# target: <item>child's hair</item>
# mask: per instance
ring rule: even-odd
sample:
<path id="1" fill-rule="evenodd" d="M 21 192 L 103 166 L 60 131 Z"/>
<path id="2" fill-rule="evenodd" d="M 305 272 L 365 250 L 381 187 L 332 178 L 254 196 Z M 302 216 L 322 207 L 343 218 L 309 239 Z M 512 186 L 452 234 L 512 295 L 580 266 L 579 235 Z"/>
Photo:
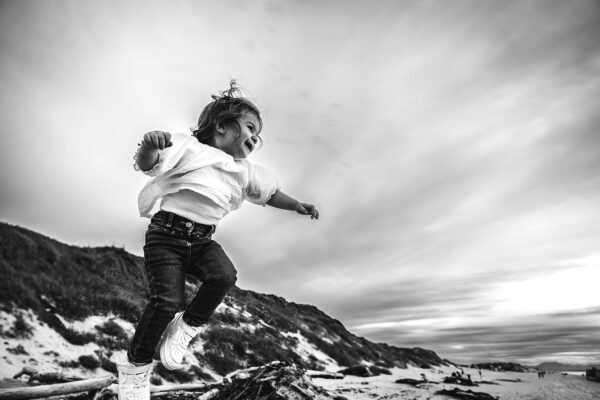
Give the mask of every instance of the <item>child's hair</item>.
<path id="1" fill-rule="evenodd" d="M 243 97 L 235 79 L 230 80 L 230 89 L 223 91 L 219 91 L 220 96 L 212 95 L 213 101 L 204 108 L 199 117 L 197 127 L 192 128 L 192 134 L 200 142 L 205 144 L 212 145 L 215 130 L 218 125 L 231 126 L 238 133 L 241 128 L 237 119 L 247 113 L 251 113 L 255 115 L 261 127 L 257 127 L 258 131 L 262 130 L 262 120 L 257 106 L 249 100 Z"/>

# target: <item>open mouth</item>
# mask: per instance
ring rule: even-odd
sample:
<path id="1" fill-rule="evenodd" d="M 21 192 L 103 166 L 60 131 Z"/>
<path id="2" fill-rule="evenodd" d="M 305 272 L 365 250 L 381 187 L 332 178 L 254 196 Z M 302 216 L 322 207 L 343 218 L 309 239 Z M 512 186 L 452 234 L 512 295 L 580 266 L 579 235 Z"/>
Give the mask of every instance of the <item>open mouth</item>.
<path id="1" fill-rule="evenodd" d="M 254 148 L 254 142 L 250 139 L 249 139 L 244 142 L 245 147 L 248 148 L 249 151 L 252 152 Z"/>

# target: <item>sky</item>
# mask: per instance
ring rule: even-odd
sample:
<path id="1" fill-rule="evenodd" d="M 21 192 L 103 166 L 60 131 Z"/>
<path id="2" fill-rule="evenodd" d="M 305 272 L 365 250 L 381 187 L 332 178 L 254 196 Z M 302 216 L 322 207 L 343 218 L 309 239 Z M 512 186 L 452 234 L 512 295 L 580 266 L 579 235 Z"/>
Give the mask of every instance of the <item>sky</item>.
<path id="1" fill-rule="evenodd" d="M 132 168 L 132 157 L 143 134 L 151 130 L 189 132 L 203 107 L 234 78 L 262 111 L 264 146 L 249 159 L 278 174 L 285 192 L 317 206 L 322 217 L 317 221 L 286 211 L 247 204 L 221 222 L 214 238 L 222 244 L 238 269 L 238 286 L 318 307 L 361 337 L 402 347 L 426 347 L 457 363 L 487 361 L 600 363 L 600 106 L 600 3 L 592 0 L 557 1 L 338 1 L 326 0 L 180 1 L 1 0 L 0 5 L 0 114 L 2 123 L 0 163 L 0 218 L 74 245 L 91 246 L 115 245 L 141 256 L 146 220 L 138 216 L 137 195 L 147 178 Z"/>

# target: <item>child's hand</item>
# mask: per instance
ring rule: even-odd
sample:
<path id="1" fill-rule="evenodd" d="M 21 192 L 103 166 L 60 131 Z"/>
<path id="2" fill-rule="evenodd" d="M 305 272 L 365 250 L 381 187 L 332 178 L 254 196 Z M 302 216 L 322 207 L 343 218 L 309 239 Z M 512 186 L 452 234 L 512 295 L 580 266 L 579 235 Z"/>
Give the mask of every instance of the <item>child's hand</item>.
<path id="1" fill-rule="evenodd" d="M 319 213 L 317 209 L 316 209 L 314 205 L 306 203 L 300 203 L 299 201 L 295 207 L 295 211 L 300 214 L 305 215 L 310 215 L 312 220 L 313 219 L 318 219 L 319 217 Z"/>
<path id="2" fill-rule="evenodd" d="M 171 138 L 171 134 L 169 132 L 157 131 L 151 131 L 144 135 L 142 143 L 149 148 L 152 149 L 162 150 L 168 147 L 172 146 Z"/>

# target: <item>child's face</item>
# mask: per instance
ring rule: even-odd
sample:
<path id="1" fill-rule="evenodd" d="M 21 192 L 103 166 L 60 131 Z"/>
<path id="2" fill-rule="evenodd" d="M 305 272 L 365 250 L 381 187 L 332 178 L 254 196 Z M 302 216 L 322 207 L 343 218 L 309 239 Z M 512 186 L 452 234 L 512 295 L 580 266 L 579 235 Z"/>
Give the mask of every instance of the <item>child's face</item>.
<path id="1" fill-rule="evenodd" d="M 259 141 L 258 137 L 261 127 L 259 120 L 253 113 L 247 113 L 238 118 L 238 122 L 241 130 L 238 132 L 230 126 L 226 126 L 222 128 L 217 128 L 219 132 L 222 135 L 217 146 L 218 148 L 237 159 L 245 158 L 249 156 L 256 147 Z"/>

